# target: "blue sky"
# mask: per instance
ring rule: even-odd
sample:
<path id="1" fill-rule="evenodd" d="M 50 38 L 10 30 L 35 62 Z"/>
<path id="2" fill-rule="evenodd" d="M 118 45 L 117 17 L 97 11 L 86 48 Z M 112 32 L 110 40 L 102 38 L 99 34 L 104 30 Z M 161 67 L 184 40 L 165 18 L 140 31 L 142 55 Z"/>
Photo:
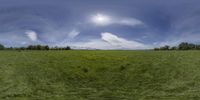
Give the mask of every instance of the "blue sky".
<path id="1" fill-rule="evenodd" d="M 200 43 L 200 9 L 200 0 L 0 0 L 0 43 L 6 46 L 26 46 L 32 44 L 47 44 L 51 46 L 71 46 L 75 48 L 83 48 L 112 49 L 143 49 L 157 47 L 164 45 L 169 45 L 171 46 L 176 45 L 181 42 L 185 42 Z"/>

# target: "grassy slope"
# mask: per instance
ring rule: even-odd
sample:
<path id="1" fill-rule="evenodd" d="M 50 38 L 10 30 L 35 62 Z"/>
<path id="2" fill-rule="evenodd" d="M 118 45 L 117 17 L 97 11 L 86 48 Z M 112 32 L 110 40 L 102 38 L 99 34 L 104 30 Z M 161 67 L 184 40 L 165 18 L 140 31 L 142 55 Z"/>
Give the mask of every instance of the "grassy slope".
<path id="1" fill-rule="evenodd" d="M 11 51 L 0 51 L 0 99 L 18 99 L 20 100 L 25 99 L 60 100 L 126 100 L 156 100 L 166 99 L 173 100 L 183 100 L 196 99 L 200 98 L 200 52 L 196 51 L 178 51 L 180 52 L 172 51 L 166 52 L 144 51 L 27 51 L 23 52 Z"/>

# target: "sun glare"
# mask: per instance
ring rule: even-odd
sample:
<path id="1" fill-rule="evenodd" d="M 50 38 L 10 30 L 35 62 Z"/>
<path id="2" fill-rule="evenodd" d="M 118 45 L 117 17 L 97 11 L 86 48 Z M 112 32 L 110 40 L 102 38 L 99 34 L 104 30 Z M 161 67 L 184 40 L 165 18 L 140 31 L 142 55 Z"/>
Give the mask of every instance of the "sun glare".
<path id="1" fill-rule="evenodd" d="M 106 25 L 110 23 L 110 18 L 107 16 L 102 14 L 98 14 L 92 17 L 92 21 L 98 25 Z"/>

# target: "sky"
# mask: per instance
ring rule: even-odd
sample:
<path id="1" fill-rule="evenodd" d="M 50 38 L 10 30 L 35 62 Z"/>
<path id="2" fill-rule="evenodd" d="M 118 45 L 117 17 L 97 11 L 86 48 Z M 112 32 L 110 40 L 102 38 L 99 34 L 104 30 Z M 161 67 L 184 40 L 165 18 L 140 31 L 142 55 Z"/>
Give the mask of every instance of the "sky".
<path id="1" fill-rule="evenodd" d="M 200 43 L 200 0 L 0 0 L 0 43 L 8 47 L 12 46 L 14 47 L 18 47 L 30 45 L 40 44 L 52 46 L 70 46 L 73 48 L 82 49 L 80 48 L 107 49 L 148 49 L 165 45 L 174 46 L 182 42 Z"/>

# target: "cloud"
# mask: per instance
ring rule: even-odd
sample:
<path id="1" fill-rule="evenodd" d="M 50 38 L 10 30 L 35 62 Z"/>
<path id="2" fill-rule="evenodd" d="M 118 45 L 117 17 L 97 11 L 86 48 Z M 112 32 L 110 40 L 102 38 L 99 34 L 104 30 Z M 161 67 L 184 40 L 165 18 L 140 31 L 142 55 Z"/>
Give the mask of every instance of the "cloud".
<path id="1" fill-rule="evenodd" d="M 105 32 L 103 33 L 101 33 L 101 38 L 99 39 L 94 39 L 87 42 L 79 42 L 71 43 L 70 42 L 71 46 L 75 47 L 84 48 L 102 49 L 106 50 L 111 49 L 144 49 L 149 48 L 148 46 L 138 42 L 134 41 L 127 40 L 123 38 L 117 36 L 111 33 Z"/>
<path id="2" fill-rule="evenodd" d="M 38 38 L 36 39 L 32 38 L 34 37 L 31 32 L 33 31 L 29 30 L 26 30 L 28 31 L 24 31 L 8 32 L 0 34 L 0 43 L 1 43 L 7 47 L 12 47 L 10 46 L 15 47 L 20 47 L 29 45 L 34 44 L 42 44 L 41 40 L 40 42 Z M 21 33 L 22 33 L 24 34 L 19 34 Z M 32 41 L 35 40 L 37 41 Z M 16 34 L 17 32 L 18 34 Z"/>
<path id="3" fill-rule="evenodd" d="M 122 20 L 118 22 L 120 24 L 129 26 L 142 25 L 144 23 L 142 21 L 132 18 L 128 18 L 126 19 L 122 19 Z"/>
<path id="4" fill-rule="evenodd" d="M 38 39 L 37 33 L 33 31 L 29 30 L 25 32 L 25 33 L 29 39 L 33 41 L 37 41 Z"/>
<path id="5" fill-rule="evenodd" d="M 120 25 L 133 26 L 141 25 L 145 24 L 141 21 L 137 19 L 133 18 L 129 18 L 117 17 L 109 16 L 102 14 L 97 14 L 91 17 L 91 22 L 99 26 L 106 26 L 116 24 Z"/>
<path id="6" fill-rule="evenodd" d="M 74 29 L 73 31 L 72 29 L 72 31 L 68 33 L 68 37 L 71 38 L 73 38 L 80 34 L 80 32 Z"/>
<path id="7" fill-rule="evenodd" d="M 145 47 L 145 45 L 141 43 L 134 41 L 130 41 L 123 38 L 117 36 L 111 33 L 105 32 L 106 33 L 102 33 L 101 36 L 102 36 L 101 39 L 106 42 L 112 45 L 113 46 L 120 47 L 118 48 L 132 49 L 136 49 L 137 47 L 137 49 Z"/>
<path id="8" fill-rule="evenodd" d="M 110 17 L 102 14 L 98 14 L 96 15 L 91 18 L 92 22 L 96 24 L 97 25 L 104 26 L 108 26 L 106 25 L 112 24 L 112 21 Z"/>

